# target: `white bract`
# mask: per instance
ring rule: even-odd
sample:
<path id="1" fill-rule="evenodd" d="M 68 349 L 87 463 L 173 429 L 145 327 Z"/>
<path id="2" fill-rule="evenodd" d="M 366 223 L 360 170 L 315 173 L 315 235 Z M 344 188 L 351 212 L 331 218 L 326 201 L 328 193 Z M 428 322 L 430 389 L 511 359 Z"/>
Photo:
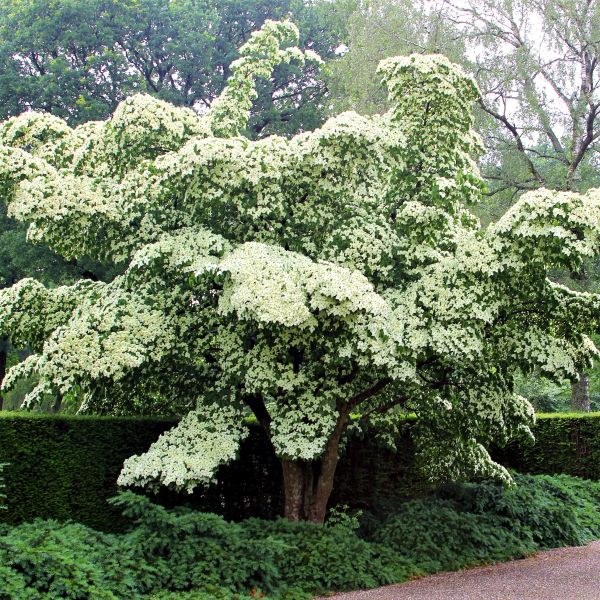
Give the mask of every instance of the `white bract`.
<path id="1" fill-rule="evenodd" d="M 347 112 L 329 120 L 317 131 L 253 141 L 243 136 L 258 77 L 267 77 L 279 62 L 317 60 L 294 46 L 298 32 L 290 22 L 269 22 L 243 47 L 225 91 L 204 117 L 141 94 L 124 101 L 109 121 L 69 128 L 61 119 L 31 112 L 0 125 L 0 190 L 12 216 L 30 223 L 29 236 L 70 258 L 88 256 L 124 264 L 124 273 L 109 283 L 84 282 L 52 290 L 30 279 L 0 292 L 0 329 L 35 354 L 11 371 L 4 384 L 8 389 L 18 377 L 35 374 L 40 382 L 25 403 L 34 403 L 43 393 L 78 390 L 83 399 L 82 410 L 117 414 L 149 411 L 156 402 L 184 416 L 179 425 L 159 438 L 146 455 L 129 458 L 120 476 L 120 484 L 164 484 L 188 490 L 211 481 L 219 465 L 234 458 L 245 432 L 241 417 L 252 410 L 266 430 L 278 456 L 285 461 L 314 461 L 337 448 L 336 435 L 344 428 L 351 412 L 394 426 L 389 414 L 401 407 L 418 413 L 417 441 L 424 466 L 435 479 L 491 475 L 509 481 L 508 473 L 492 461 L 485 447 L 528 431 L 534 416 L 527 401 L 513 393 L 515 374 L 537 370 L 552 378 L 576 377 L 597 352 L 587 335 L 595 326 L 600 302 L 597 295 L 576 293 L 548 280 L 550 270 L 560 267 L 574 270 L 597 249 L 600 229 L 600 192 L 594 189 L 583 195 L 542 190 L 525 194 L 501 220 L 484 231 L 468 208 L 484 191 L 473 157 L 482 147 L 472 130 L 471 105 L 479 93 L 471 78 L 441 56 L 414 56 L 384 60 L 379 68 L 394 107 L 387 115 L 367 117 Z"/>

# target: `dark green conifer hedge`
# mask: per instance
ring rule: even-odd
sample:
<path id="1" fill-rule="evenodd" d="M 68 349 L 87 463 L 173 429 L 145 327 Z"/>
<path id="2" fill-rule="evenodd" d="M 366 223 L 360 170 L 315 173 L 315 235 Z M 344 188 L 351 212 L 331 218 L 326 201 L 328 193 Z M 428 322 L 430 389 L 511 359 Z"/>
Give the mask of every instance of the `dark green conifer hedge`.
<path id="1" fill-rule="evenodd" d="M 7 510 L 0 511 L 0 520 L 14 524 L 32 520 L 37 517 L 76 521 L 97 529 L 119 532 L 125 523 L 119 511 L 106 502 L 118 492 L 115 482 L 123 461 L 128 456 L 145 451 L 160 434 L 175 423 L 170 419 L 56 416 L 3 412 L 0 416 L 0 463 L 8 463 L 4 471 Z M 339 466 L 332 505 L 341 504 L 376 512 L 397 501 L 422 496 L 430 487 L 419 475 L 414 464 L 410 432 L 412 420 L 408 418 L 398 437 L 396 453 L 383 447 L 369 435 L 352 437 Z M 271 518 L 280 513 L 282 501 L 279 466 L 258 428 L 250 423 L 251 431 L 238 461 L 220 470 L 217 484 L 207 490 L 198 490 L 192 495 L 164 492 L 151 498 L 167 506 L 184 504 L 200 510 L 219 513 L 229 519 L 238 520 L 250 517 Z M 520 472 L 553 474 L 564 473 L 600 481 L 600 413 L 589 415 L 548 415 L 539 417 L 535 432 L 537 444 L 515 443 L 495 454 L 502 463 Z"/>

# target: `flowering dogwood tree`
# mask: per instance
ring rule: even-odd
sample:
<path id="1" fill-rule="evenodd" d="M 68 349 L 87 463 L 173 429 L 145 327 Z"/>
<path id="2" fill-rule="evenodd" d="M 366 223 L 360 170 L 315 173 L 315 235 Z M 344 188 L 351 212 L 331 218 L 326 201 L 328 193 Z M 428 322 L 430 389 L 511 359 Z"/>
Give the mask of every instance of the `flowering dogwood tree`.
<path id="1" fill-rule="evenodd" d="M 24 402 L 31 406 L 46 392 L 80 391 L 83 411 L 124 413 L 163 398 L 183 417 L 178 425 L 161 436 L 144 455 L 128 458 L 118 481 L 124 485 L 166 485 L 188 490 L 210 483 L 220 465 L 234 458 L 246 433 L 243 416 L 254 413 L 283 465 L 286 517 L 323 522 L 343 435 L 350 421 L 377 419 L 383 427 L 400 408 L 417 412 L 416 440 L 424 467 L 432 478 L 453 479 L 483 476 L 509 481 L 507 470 L 492 461 L 485 447 L 528 431 L 534 419 L 530 403 L 513 393 L 513 375 L 537 370 L 553 378 L 575 377 L 597 352 L 586 335 L 595 325 L 600 299 L 553 283 L 546 275 L 555 267 L 575 268 L 596 250 L 600 231 L 600 191 L 581 194 L 540 190 L 526 194 L 501 220 L 484 230 L 466 207 L 483 193 L 473 156 L 482 148 L 472 129 L 470 106 L 479 94 L 473 80 L 441 56 L 413 56 L 384 60 L 379 67 L 394 106 L 388 114 L 367 118 L 351 112 L 338 115 L 315 132 L 250 141 L 243 134 L 257 77 L 267 77 L 280 61 L 319 60 L 295 47 L 298 32 L 290 22 L 269 22 L 244 45 L 226 89 L 205 116 L 141 95 L 123 101 L 111 119 L 70 128 L 60 119 L 30 112 L 0 126 L 0 189 L 12 216 L 30 223 L 29 236 L 68 257 L 89 256 L 126 265 L 122 274 L 109 283 L 82 281 L 73 286 L 48 289 L 29 278 L 0 293 L 0 329 L 35 352 L 8 373 L 7 389 L 20 377 L 36 374 L 39 384 Z"/>

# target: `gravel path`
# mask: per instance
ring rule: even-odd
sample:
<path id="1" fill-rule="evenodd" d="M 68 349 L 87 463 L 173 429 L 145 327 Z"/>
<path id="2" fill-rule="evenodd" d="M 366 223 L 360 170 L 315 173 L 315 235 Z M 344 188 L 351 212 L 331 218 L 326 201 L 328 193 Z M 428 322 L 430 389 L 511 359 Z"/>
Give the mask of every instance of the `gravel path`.
<path id="1" fill-rule="evenodd" d="M 600 600 L 600 540 L 584 547 L 566 548 L 547 551 L 526 559 L 484 567 L 478 567 L 464 571 L 439 574 L 401 584 L 365 591 L 360 591 L 329 596 L 330 599 L 343 600 Z"/>

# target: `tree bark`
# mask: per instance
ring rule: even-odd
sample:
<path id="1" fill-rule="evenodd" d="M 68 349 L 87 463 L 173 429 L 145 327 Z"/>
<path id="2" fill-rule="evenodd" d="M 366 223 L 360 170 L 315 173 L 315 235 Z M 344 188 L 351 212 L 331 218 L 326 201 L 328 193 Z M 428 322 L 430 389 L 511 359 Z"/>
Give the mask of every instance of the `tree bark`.
<path id="1" fill-rule="evenodd" d="M 590 412 L 589 377 L 584 373 L 579 373 L 579 381 L 572 383 L 571 388 L 572 392 L 571 397 L 571 407 L 574 412 Z"/>
<path id="2" fill-rule="evenodd" d="M 326 445 L 323 455 L 317 461 L 282 460 L 282 467 L 284 487 L 284 516 L 291 521 L 305 520 L 322 524 L 325 520 L 328 502 L 333 488 L 334 478 L 339 456 L 339 446 L 341 437 L 347 425 L 351 405 L 346 405 L 341 408 L 336 425 Z"/>
<path id="3" fill-rule="evenodd" d="M 62 394 L 58 393 L 57 393 L 55 401 L 51 409 L 51 412 L 55 414 L 59 412 L 61 408 L 62 404 Z"/>
<path id="4" fill-rule="evenodd" d="M 296 460 L 281 460 L 283 476 L 284 490 L 284 515 L 288 520 L 295 521 L 308 520 L 309 507 L 312 503 L 313 479 L 313 465 L 311 462 Z"/>
<path id="5" fill-rule="evenodd" d="M 8 339 L 5 335 L 0 338 L 0 386 L 1 386 L 6 373 L 7 358 L 8 350 Z M 0 410 L 2 410 L 4 400 L 0 389 Z"/>

